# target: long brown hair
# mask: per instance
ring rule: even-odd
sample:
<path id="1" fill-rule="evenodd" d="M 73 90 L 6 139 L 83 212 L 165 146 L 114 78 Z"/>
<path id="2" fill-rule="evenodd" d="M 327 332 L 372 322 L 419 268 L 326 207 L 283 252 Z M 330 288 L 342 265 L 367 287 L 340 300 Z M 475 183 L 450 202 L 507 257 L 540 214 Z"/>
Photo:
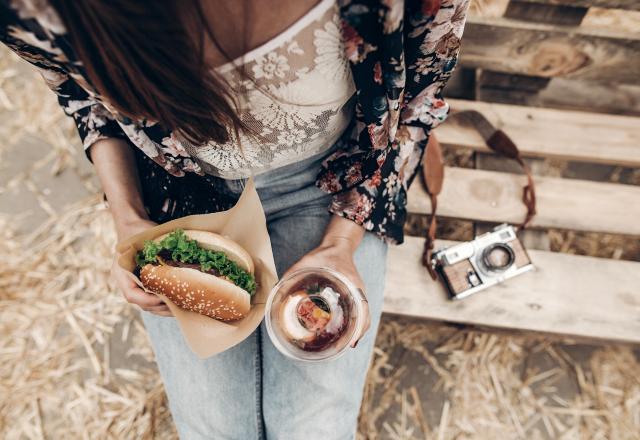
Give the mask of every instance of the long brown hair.
<path id="1" fill-rule="evenodd" d="M 224 142 L 229 139 L 229 130 L 237 130 L 243 126 L 237 114 L 233 92 L 225 81 L 213 73 L 204 61 L 204 38 L 208 35 L 224 55 L 223 50 L 216 43 L 198 0 L 157 0 L 153 1 L 133 0 L 51 0 L 51 4 L 55 8 L 66 27 L 72 48 L 82 62 L 89 80 L 99 93 L 122 114 L 133 119 L 146 119 L 157 121 L 165 128 L 178 131 L 184 138 L 198 145 L 209 141 Z"/>

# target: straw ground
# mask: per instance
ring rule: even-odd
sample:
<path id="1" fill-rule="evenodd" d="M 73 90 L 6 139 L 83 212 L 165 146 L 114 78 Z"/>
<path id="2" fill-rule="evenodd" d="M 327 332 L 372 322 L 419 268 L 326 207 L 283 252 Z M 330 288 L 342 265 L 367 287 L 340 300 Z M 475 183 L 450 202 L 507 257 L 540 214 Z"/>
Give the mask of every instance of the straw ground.
<path id="1" fill-rule="evenodd" d="M 108 210 L 102 203 L 97 183 L 80 149 L 72 124 L 58 108 L 53 96 L 30 69 L 4 48 L 0 53 L 0 323 L 0 437 L 8 439 L 79 438 L 96 439 L 177 438 L 147 336 L 135 309 L 127 304 L 109 281 L 108 274 L 115 238 Z M 497 438 L 626 439 L 640 438 L 640 348 L 618 344 L 591 345 L 559 338 L 481 330 L 386 316 L 382 321 L 359 422 L 361 439 L 493 439 Z M 465 225 L 448 224 L 450 236 L 464 234 Z M 572 251 L 576 238 L 570 244 L 560 235 L 557 242 Z M 613 252 L 621 247 L 612 242 Z"/>

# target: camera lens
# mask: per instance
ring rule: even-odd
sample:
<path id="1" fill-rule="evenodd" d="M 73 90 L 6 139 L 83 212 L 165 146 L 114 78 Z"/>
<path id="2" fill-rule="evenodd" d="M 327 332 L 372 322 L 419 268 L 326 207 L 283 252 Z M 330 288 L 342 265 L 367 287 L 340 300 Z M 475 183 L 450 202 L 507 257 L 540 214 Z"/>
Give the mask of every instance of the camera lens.
<path id="1" fill-rule="evenodd" d="M 482 259 L 484 264 L 489 270 L 498 271 L 503 271 L 509 268 L 513 263 L 515 259 L 514 253 L 510 246 L 503 243 L 494 243 L 483 250 Z"/>

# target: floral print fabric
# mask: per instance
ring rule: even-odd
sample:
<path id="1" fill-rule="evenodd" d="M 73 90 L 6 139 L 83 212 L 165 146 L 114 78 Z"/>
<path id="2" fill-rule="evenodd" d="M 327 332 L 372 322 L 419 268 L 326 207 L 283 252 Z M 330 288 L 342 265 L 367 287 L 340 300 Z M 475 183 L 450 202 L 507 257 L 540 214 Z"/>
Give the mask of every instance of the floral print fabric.
<path id="1" fill-rule="evenodd" d="M 317 186 L 335 195 L 329 211 L 354 221 L 392 243 L 402 243 L 407 189 L 416 174 L 430 131 L 445 119 L 449 108 L 440 95 L 456 63 L 469 0 L 339 0 L 341 33 L 345 53 L 356 88 L 356 109 L 349 142 L 326 160 L 317 180 Z M 102 138 L 119 137 L 129 141 L 138 148 L 137 164 L 144 164 L 143 189 L 158 201 L 158 213 L 154 220 L 167 220 L 178 214 L 200 213 L 228 207 L 231 200 L 222 179 L 206 175 L 192 154 L 167 131 L 152 121 L 135 121 L 118 114 L 90 85 L 82 66 L 70 46 L 62 23 L 46 0 L 0 0 L 0 40 L 40 70 L 66 113 L 74 118 L 85 149 Z M 261 68 L 252 69 L 254 74 L 268 79 L 280 78 L 289 73 L 277 53 Z M 215 199 L 210 193 L 186 197 L 180 179 L 193 185 L 194 192 L 216 187 Z M 330 56 L 330 50 L 316 57 Z M 173 193 L 170 188 L 181 188 Z"/>
<path id="2" fill-rule="evenodd" d="M 324 190 L 336 194 L 330 207 L 331 212 L 348 218 L 394 243 L 402 243 L 407 189 L 415 176 L 430 132 L 446 118 L 448 107 L 441 93 L 456 63 L 469 0 L 398 0 L 368 1 L 347 0 L 340 2 L 346 55 L 350 61 L 357 90 L 356 127 L 349 147 L 337 152 L 326 160 L 317 185 Z"/>

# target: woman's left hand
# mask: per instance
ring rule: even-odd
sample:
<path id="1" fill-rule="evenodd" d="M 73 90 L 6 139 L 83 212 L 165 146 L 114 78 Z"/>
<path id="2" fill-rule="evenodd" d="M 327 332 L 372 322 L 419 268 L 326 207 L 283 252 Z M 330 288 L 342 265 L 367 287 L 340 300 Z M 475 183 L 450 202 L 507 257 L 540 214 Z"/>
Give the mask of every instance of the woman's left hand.
<path id="1" fill-rule="evenodd" d="M 339 217 L 335 217 L 331 222 L 320 245 L 302 257 L 299 261 L 289 268 L 283 276 L 283 278 L 287 276 L 294 271 L 305 268 L 310 268 L 327 267 L 343 274 L 358 288 L 365 294 L 364 283 L 357 270 L 353 258 L 353 254 L 362 237 L 364 230 L 359 231 L 347 232 L 355 223 Z M 355 347 L 358 342 L 370 327 L 370 317 L 369 313 L 368 302 L 364 301 L 366 318 L 360 330 L 356 340 L 350 346 Z M 341 222 L 348 222 L 352 225 L 345 225 Z M 336 230 L 340 230 L 342 232 L 336 235 Z M 347 229 L 342 228 L 341 225 L 344 225 Z M 357 224 L 357 229 L 361 229 Z"/>

